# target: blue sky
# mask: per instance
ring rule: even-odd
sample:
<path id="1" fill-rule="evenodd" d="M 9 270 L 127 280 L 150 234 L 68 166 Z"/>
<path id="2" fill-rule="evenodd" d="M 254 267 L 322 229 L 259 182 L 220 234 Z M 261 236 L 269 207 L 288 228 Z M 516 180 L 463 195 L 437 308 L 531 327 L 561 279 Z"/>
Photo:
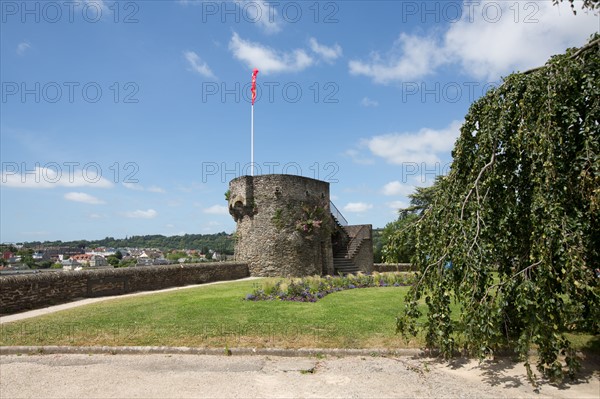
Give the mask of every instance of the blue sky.
<path id="1" fill-rule="evenodd" d="M 18 2 L 2 0 L 0 45 L 2 92 L 0 118 L 2 177 L 0 185 L 0 242 L 117 238 L 134 235 L 233 232 L 236 226 L 227 211 L 224 195 L 230 179 L 247 173 L 250 160 L 250 83 L 252 68 L 258 68 L 258 97 L 255 106 L 255 161 L 262 172 L 289 173 L 330 181 L 333 201 L 351 223 L 369 223 L 378 228 L 395 219 L 397 209 L 408 204 L 406 196 L 417 186 L 429 185 L 436 174 L 447 172 L 452 147 L 470 104 L 509 73 L 541 65 L 552 55 L 583 44 L 600 28 L 599 16 L 579 11 L 575 17 L 567 4 L 554 8 L 549 1 L 427 1 L 236 1 L 134 1 Z"/>

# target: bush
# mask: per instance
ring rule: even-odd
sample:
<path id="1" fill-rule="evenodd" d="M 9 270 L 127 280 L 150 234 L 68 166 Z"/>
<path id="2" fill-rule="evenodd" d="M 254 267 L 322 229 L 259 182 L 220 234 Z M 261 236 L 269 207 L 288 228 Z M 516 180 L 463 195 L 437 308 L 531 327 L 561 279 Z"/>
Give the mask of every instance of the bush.
<path id="1" fill-rule="evenodd" d="M 264 281 L 262 285 L 255 285 L 252 293 L 246 295 L 245 300 L 253 301 L 268 300 L 297 301 L 295 302 L 315 302 L 320 299 L 331 293 L 349 289 L 379 287 L 396 287 L 413 285 L 415 281 L 415 274 L 411 273 L 393 272 L 394 273 L 375 273 L 372 275 L 365 275 L 360 273 L 356 275 L 349 275 L 334 277 L 328 276 L 324 277 L 316 276 L 293 279 L 280 280 L 275 282 L 271 279 Z"/>

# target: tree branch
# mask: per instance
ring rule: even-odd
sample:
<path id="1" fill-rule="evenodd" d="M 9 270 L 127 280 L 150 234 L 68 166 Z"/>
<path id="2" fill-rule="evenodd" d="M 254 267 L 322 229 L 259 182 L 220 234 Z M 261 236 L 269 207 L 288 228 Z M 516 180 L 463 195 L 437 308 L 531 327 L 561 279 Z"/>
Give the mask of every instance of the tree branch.
<path id="1" fill-rule="evenodd" d="M 583 46 L 570 56 L 569 58 L 573 59 L 576 58 L 586 51 L 596 46 L 600 46 L 600 38 L 592 41 Z M 521 74 L 525 75 L 544 69 L 548 67 L 548 64 L 530 69 L 523 72 Z"/>

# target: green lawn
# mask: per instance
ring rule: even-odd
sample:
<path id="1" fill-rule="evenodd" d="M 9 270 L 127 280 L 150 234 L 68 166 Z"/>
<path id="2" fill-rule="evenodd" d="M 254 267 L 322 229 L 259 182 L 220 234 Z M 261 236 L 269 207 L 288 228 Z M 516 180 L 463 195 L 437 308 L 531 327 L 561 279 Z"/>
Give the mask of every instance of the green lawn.
<path id="1" fill-rule="evenodd" d="M 399 313 L 408 287 L 371 288 L 350 290 L 331 294 L 315 303 L 268 301 L 251 302 L 242 300 L 260 280 L 213 285 L 133 298 L 120 298 L 1 326 L 0 345 L 117 345 L 224 347 L 272 347 L 289 348 L 308 347 L 331 348 L 395 348 L 416 346 L 417 342 L 407 342 L 395 334 L 395 316 Z"/>
<path id="2" fill-rule="evenodd" d="M 315 303 L 276 301 L 244 301 L 244 297 L 253 290 L 255 284 L 262 284 L 264 279 L 220 284 L 130 298 L 119 298 L 18 322 L 0 325 L 0 346 L 30 345 L 115 346 L 162 346 L 288 348 L 398 348 L 423 347 L 423 337 L 407 341 L 395 334 L 395 317 L 400 313 L 408 287 L 369 288 L 348 290 L 330 294 Z M 600 353 L 600 337 L 582 334 L 569 334 L 575 348 Z M 453 318 L 457 319 L 459 308 L 453 305 Z"/>

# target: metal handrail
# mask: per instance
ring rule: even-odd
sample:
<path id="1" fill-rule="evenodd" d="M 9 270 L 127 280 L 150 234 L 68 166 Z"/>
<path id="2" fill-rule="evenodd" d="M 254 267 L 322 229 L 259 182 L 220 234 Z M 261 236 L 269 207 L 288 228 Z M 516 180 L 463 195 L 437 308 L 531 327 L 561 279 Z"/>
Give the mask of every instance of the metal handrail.
<path id="1" fill-rule="evenodd" d="M 330 201 L 330 211 L 332 215 L 337 221 L 341 226 L 348 226 L 348 222 L 338 209 L 333 203 L 334 202 Z"/>

